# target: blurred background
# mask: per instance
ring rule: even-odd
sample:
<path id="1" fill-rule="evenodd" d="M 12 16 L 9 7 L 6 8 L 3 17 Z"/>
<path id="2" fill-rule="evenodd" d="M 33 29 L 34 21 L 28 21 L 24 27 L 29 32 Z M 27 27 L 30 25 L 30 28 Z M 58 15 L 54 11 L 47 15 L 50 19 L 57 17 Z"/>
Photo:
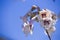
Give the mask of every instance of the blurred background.
<path id="1" fill-rule="evenodd" d="M 60 0 L 0 0 L 0 10 L 1 8 L 0 13 L 0 40 L 49 40 L 47 36 L 44 34 L 44 30 L 40 25 L 39 23 L 35 22 L 34 23 L 34 28 L 33 35 L 29 35 L 26 37 L 22 31 L 22 27 L 21 26 L 23 23 L 21 19 L 20 20 L 20 16 L 23 16 L 31 9 L 32 5 L 36 5 L 40 7 L 42 9 L 44 9 L 45 8 L 55 12 L 57 14 L 59 14 L 60 10 Z M 56 31 L 52 34 L 51 38 L 53 39 L 51 40 L 60 40 L 60 20 L 58 20 L 55 26 L 56 26 Z"/>

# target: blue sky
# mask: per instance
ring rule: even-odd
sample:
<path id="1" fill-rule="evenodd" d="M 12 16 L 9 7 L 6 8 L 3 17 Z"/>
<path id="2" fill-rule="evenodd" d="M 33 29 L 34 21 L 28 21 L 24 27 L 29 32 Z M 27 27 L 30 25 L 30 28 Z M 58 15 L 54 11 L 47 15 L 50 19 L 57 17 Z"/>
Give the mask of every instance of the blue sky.
<path id="1" fill-rule="evenodd" d="M 1 7 L 1 14 L 0 12 L 1 19 L 1 23 L 0 28 L 1 26 L 0 31 L 1 31 L 0 34 L 1 36 L 9 38 L 8 40 L 10 39 L 11 40 L 48 40 L 48 37 L 44 34 L 44 30 L 40 25 L 39 23 L 35 22 L 34 23 L 34 28 L 33 35 L 28 35 L 28 37 L 26 37 L 22 31 L 22 27 L 21 26 L 23 22 L 22 21 L 22 20 L 18 17 L 23 16 L 30 10 L 32 5 L 36 5 L 40 7 L 42 9 L 46 8 L 53 11 L 57 14 L 60 12 L 60 0 L 56 0 L 54 3 L 52 0 L 0 0 L 1 5 L 0 3 L 1 6 L 0 9 Z M 56 26 L 56 31 L 53 33 L 51 38 L 53 39 L 51 40 L 60 40 L 60 22 L 58 19 Z"/>

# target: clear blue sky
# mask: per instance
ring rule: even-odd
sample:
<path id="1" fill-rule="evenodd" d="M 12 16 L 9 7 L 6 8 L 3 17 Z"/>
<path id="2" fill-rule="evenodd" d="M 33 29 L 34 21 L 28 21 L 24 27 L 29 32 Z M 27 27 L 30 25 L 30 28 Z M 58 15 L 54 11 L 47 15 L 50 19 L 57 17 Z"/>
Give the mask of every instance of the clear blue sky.
<path id="1" fill-rule="evenodd" d="M 24 32 L 23 34 L 21 26 L 22 24 L 22 19 L 21 21 L 19 17 L 25 15 L 30 9 L 32 5 L 36 5 L 40 7 L 42 9 L 46 8 L 53 11 L 57 14 L 60 12 L 60 0 L 56 0 L 54 3 L 52 0 L 0 0 L 0 3 L 1 7 L 0 5 L 1 10 L 0 17 L 1 18 L 0 21 L 1 19 L 0 25 L 1 23 L 0 28 L 1 26 L 0 31 L 0 35 L 8 38 L 11 40 L 48 40 L 48 37 L 44 34 L 44 30 L 40 25 L 39 23 L 35 22 L 33 23 L 35 24 L 34 27 L 33 35 L 28 35 L 28 37 L 25 37 Z M 60 40 L 60 22 L 59 19 L 56 25 L 56 30 L 52 35 L 52 40 Z"/>

